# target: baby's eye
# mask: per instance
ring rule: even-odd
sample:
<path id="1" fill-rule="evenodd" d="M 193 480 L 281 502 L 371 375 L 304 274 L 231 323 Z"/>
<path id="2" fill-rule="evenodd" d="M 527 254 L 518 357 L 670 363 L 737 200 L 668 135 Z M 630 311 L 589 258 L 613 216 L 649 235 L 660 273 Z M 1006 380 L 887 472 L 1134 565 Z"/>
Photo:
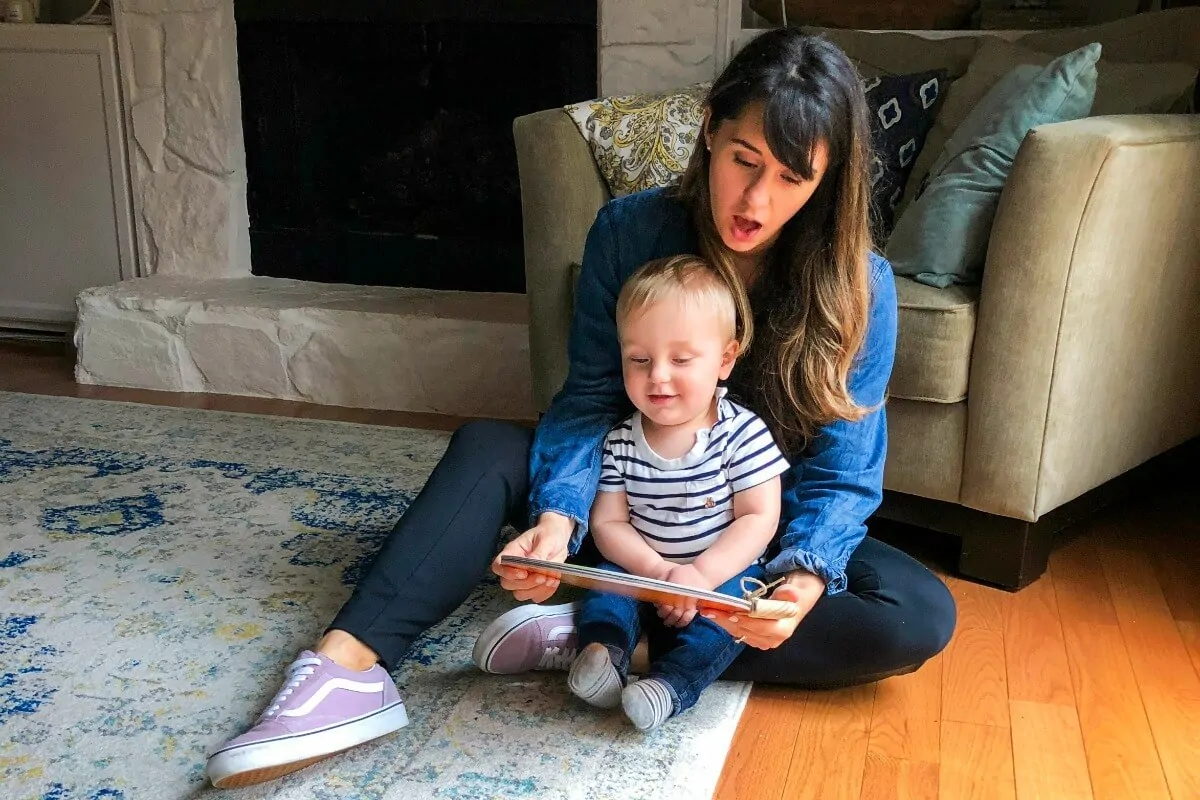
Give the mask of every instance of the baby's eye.
<path id="1" fill-rule="evenodd" d="M 673 360 L 675 364 L 681 365 L 685 365 L 689 363 L 693 360 L 691 357 L 678 357 Z"/>
<path id="2" fill-rule="evenodd" d="M 644 364 L 649 362 L 649 358 L 642 357 L 630 356 L 627 360 L 635 364 Z"/>

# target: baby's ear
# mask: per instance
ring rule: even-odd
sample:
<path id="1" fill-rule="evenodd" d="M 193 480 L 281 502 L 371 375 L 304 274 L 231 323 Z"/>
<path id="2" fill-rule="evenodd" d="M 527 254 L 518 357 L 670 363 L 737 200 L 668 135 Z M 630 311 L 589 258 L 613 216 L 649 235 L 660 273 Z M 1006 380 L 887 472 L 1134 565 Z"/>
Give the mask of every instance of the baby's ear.
<path id="1" fill-rule="evenodd" d="M 732 339 L 727 345 L 722 354 L 720 377 L 723 381 L 728 379 L 736 362 L 739 352 L 739 343 L 736 339 Z"/>

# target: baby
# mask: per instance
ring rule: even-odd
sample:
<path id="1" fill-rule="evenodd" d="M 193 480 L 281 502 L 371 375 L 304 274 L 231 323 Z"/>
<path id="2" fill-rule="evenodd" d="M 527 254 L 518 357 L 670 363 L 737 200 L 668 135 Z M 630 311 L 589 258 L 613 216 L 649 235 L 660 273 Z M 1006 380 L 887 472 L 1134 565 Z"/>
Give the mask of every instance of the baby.
<path id="1" fill-rule="evenodd" d="M 740 351 L 734 290 L 707 262 L 693 256 L 679 256 L 647 263 L 623 285 L 616 311 L 625 389 L 637 412 L 610 431 L 605 443 L 598 492 L 591 510 L 590 531 L 605 561 L 599 567 L 740 596 L 742 577 L 764 578 L 760 560 L 778 530 L 781 499 L 780 476 L 789 466 L 761 418 L 729 400 L 719 382 L 728 378 Z M 649 612 L 653 607 L 622 596 L 589 591 L 582 602 L 577 619 L 581 652 L 569 671 L 569 688 L 579 698 L 602 709 L 620 706 L 636 727 L 646 732 L 694 705 L 703 689 L 718 678 L 745 646 L 690 607 L 657 606 L 659 621 Z M 625 686 L 630 657 L 646 621 L 652 661 L 648 676 Z"/>

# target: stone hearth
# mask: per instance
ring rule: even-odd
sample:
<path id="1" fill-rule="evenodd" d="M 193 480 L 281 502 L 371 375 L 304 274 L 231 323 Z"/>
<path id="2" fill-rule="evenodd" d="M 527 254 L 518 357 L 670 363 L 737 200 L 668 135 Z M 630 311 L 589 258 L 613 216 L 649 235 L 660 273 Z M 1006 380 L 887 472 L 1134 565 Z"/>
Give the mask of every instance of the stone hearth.
<path id="1" fill-rule="evenodd" d="M 526 305 L 523 295 L 455 292 L 322 284 L 282 279 L 248 277 L 209 282 L 159 275 L 83 292 L 79 299 L 78 338 L 88 346 L 80 349 L 76 370 L 81 382 L 180 391 L 264 396 L 332 405 L 518 419 L 531 418 Z"/>
<path id="2" fill-rule="evenodd" d="M 531 419 L 524 295 L 467 295 L 305 283 L 251 277 L 245 163 L 232 0 L 113 0 L 127 128 L 140 279 L 86 292 L 80 297 L 77 378 L 81 382 L 180 391 L 213 391 L 311 400 L 319 403 Z M 711 78 L 715 67 L 718 0 L 599 0 L 599 95 L 666 88 Z"/>

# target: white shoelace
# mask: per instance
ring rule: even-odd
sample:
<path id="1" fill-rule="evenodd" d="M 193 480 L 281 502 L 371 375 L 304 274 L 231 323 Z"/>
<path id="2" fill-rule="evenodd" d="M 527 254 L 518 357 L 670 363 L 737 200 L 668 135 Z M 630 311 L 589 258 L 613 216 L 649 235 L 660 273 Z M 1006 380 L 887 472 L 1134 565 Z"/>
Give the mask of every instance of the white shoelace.
<path id="1" fill-rule="evenodd" d="M 270 718 L 277 714 L 288 697 L 310 676 L 315 673 L 315 667 L 321 664 L 321 660 L 317 658 L 303 658 L 295 660 L 288 668 L 289 674 L 284 684 L 277 693 L 272 702 L 262 714 L 262 718 Z"/>
<path id="2" fill-rule="evenodd" d="M 578 652 L 576 648 L 566 648 L 552 647 L 545 650 L 538 664 L 537 669 L 546 670 L 564 670 L 569 668 L 574 661 Z"/>

